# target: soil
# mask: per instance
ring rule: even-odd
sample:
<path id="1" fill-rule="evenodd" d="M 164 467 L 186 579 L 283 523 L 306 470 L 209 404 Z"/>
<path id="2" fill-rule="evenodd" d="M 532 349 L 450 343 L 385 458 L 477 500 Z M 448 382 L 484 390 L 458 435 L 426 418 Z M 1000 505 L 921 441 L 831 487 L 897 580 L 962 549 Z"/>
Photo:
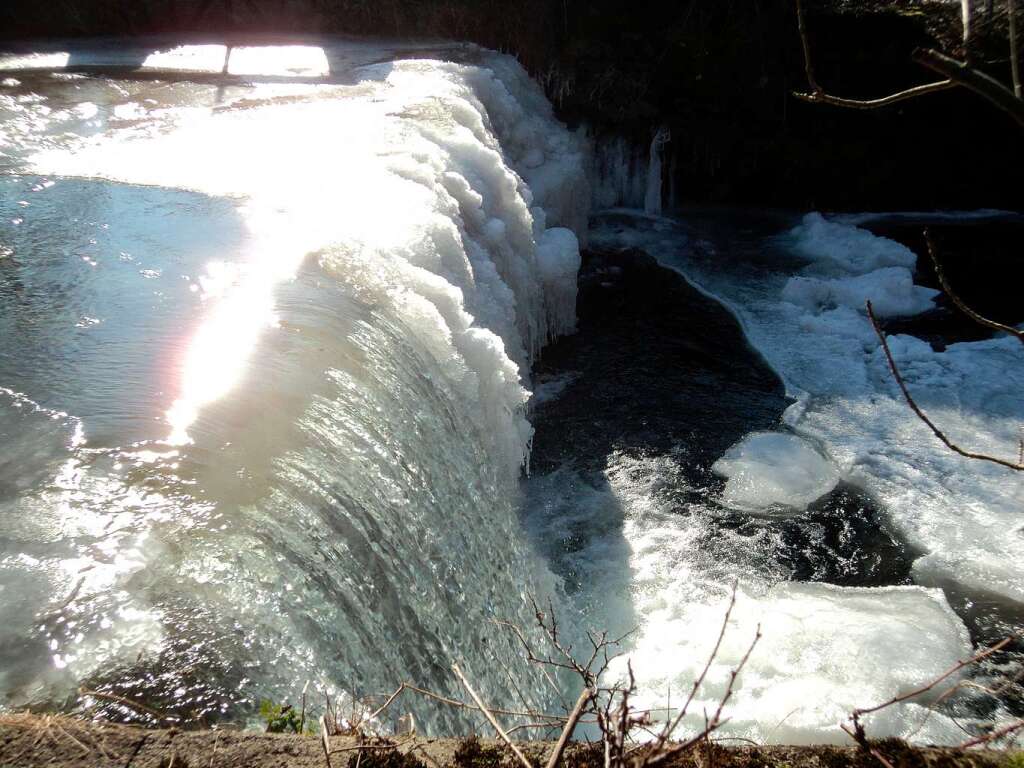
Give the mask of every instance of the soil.
<path id="1" fill-rule="evenodd" d="M 349 736 L 331 737 L 329 763 L 320 737 L 227 730 L 180 731 L 84 721 L 64 716 L 22 714 L 0 717 L 0 768 L 202 768 L 323 768 L 327 766 L 353 768 L 356 764 L 356 738 Z M 877 759 L 852 747 L 815 746 L 803 747 L 711 746 L 698 745 L 666 764 L 666 768 L 836 768 L 843 766 L 878 768 Z M 383 749 L 362 750 L 361 768 L 511 768 L 516 764 L 501 743 L 494 740 L 414 738 Z M 1022 754 L 985 750 L 971 751 L 935 748 L 913 748 L 891 740 L 875 745 L 898 768 L 1009 768 L 1020 765 Z M 575 743 L 566 754 L 566 768 L 597 768 L 604 763 L 600 749 Z M 533 762 L 543 765 L 552 746 L 551 742 L 523 742 L 520 746 Z"/>

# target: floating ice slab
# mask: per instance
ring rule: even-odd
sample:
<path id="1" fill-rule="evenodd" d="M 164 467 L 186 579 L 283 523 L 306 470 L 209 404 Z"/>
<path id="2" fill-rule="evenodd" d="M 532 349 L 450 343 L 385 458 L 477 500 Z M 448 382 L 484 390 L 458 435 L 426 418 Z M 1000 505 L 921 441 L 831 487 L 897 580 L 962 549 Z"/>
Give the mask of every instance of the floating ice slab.
<path id="1" fill-rule="evenodd" d="M 967 630 L 950 608 L 941 592 L 917 587 L 843 588 L 821 584 L 783 583 L 761 595 L 740 591 L 719 653 L 695 699 L 684 725 L 695 732 L 703 726 L 703 710 L 714 711 L 728 684 L 730 675 L 750 646 L 759 625 L 762 636 L 737 682 L 728 710 L 727 734 L 776 743 L 849 743 L 839 726 L 854 708 L 872 706 L 909 692 L 938 676 L 971 652 Z M 699 675 L 717 639 L 727 604 L 725 599 L 705 604 L 663 601 L 639 636 L 630 658 L 642 695 L 637 707 L 665 708 L 666 692 L 684 693 Z M 898 736 L 928 743 L 961 742 L 963 734 L 946 716 L 926 710 L 931 700 L 918 698 L 879 713 L 865 723 L 872 737 Z"/>
<path id="2" fill-rule="evenodd" d="M 830 279 L 796 276 L 787 282 L 782 295 L 786 301 L 813 311 L 819 311 L 847 307 L 863 311 L 867 300 L 871 301 L 876 315 L 880 317 L 910 316 L 934 308 L 933 300 L 940 292 L 936 290 L 914 285 L 910 270 L 903 267 L 886 267 L 859 276 Z"/>
<path id="3" fill-rule="evenodd" d="M 728 478 L 722 500 L 728 505 L 742 509 L 763 511 L 779 507 L 802 510 L 809 504 L 832 490 L 838 481 L 840 475 L 833 465 L 806 441 L 793 435 L 777 433 L 753 433 L 731 448 L 712 466 L 713 472 Z"/>

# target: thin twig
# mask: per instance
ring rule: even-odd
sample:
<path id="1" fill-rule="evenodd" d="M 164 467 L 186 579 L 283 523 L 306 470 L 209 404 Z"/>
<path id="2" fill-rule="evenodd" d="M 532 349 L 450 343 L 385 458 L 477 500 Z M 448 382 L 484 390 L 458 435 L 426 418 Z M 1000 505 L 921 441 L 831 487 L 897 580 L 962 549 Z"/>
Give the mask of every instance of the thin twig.
<path id="1" fill-rule="evenodd" d="M 801 0 L 796 0 L 796 11 L 799 31 L 803 49 L 805 71 L 809 87 L 810 87 L 813 94 L 821 94 L 823 90 L 818 83 L 814 74 L 808 34 Z"/>
<path id="2" fill-rule="evenodd" d="M 957 83 L 950 79 L 924 84 L 882 97 L 871 99 L 852 99 L 830 95 L 822 91 L 814 91 L 809 93 L 797 92 L 792 93 L 796 98 L 812 103 L 818 103 L 847 108 L 868 110 L 882 108 L 903 101 L 942 91 L 949 90 L 958 87 Z"/>
<path id="3" fill-rule="evenodd" d="M 1019 340 L 1024 344 L 1024 331 L 1014 327 L 986 318 L 968 306 L 953 290 L 942 267 L 937 255 L 937 251 L 930 230 L 926 229 L 924 233 L 928 252 L 930 257 L 941 287 L 944 292 L 952 301 L 956 307 L 973 321 L 983 326 L 1015 336 Z"/>
<path id="4" fill-rule="evenodd" d="M 864 734 L 863 729 L 859 724 L 855 725 L 856 730 L 849 728 L 844 722 L 839 726 L 863 749 L 868 752 L 881 762 L 885 768 L 894 768 L 893 764 L 881 753 L 869 744 Z"/>
<path id="5" fill-rule="evenodd" d="M 860 716 L 878 711 L 889 706 L 917 697 L 927 692 L 962 669 L 985 659 L 1001 650 L 1013 641 L 1014 637 L 1008 637 L 968 659 L 959 661 L 940 676 L 934 679 L 929 683 L 907 693 L 895 697 L 881 704 L 867 708 L 859 708 L 853 711 L 856 715 Z"/>
<path id="6" fill-rule="evenodd" d="M 1020 71 L 1018 42 L 1017 38 L 1016 21 L 1017 10 L 1016 5 L 1016 0 L 1007 0 L 1008 24 L 1008 32 L 1010 49 L 1011 67 L 1011 74 L 1014 92 L 1015 97 L 1019 100 L 1024 98 L 1024 93 L 1022 90 Z"/>
<path id="7" fill-rule="evenodd" d="M 879 339 L 890 369 L 908 405 L 919 418 L 926 424 L 936 437 L 952 451 L 964 457 L 991 462 L 1007 468 L 1019 471 L 1024 471 L 1024 465 L 995 457 L 965 450 L 954 443 L 935 425 L 916 403 L 910 393 L 896 365 L 884 334 L 879 325 L 870 300 L 866 304 L 868 315 L 876 334 Z"/>
<path id="8" fill-rule="evenodd" d="M 688 741 L 662 750 L 660 753 L 649 759 L 645 759 L 643 764 L 648 767 L 656 765 L 664 761 L 670 757 L 686 750 L 723 726 L 728 720 L 721 717 L 724 708 L 732 696 L 736 680 L 746 665 L 754 649 L 762 637 L 760 623 L 757 627 L 753 641 L 736 667 L 731 670 L 726 690 L 721 699 L 714 715 L 703 733 L 699 734 Z"/>
<path id="9" fill-rule="evenodd" d="M 487 708 L 468 681 L 457 664 L 453 664 L 452 669 L 474 701 L 500 737 L 509 747 L 525 768 L 534 768 L 534 767 L 516 745 Z"/>
<path id="10" fill-rule="evenodd" d="M 1024 729 L 1024 719 L 1013 722 L 1006 726 L 986 735 L 977 737 L 961 744 L 959 748 L 967 748 L 983 744 L 990 743 L 1013 733 Z"/>
<path id="11" fill-rule="evenodd" d="M 327 768 L 331 768 L 330 753 L 330 745 L 328 731 L 328 718 L 326 713 L 320 717 L 321 731 L 321 742 L 326 762 Z"/>
<path id="12" fill-rule="evenodd" d="M 466 702 L 449 698 L 419 687 L 411 683 L 403 682 L 396 691 L 389 696 L 385 703 L 370 715 L 370 719 L 375 718 L 396 700 L 404 691 L 408 690 L 447 705 L 463 709 L 478 710 L 477 706 Z M 554 715 L 542 713 L 493 708 L 492 713 L 516 717 L 526 717 L 552 721 L 559 724 L 564 723 L 566 719 L 566 715 Z"/>
<path id="13" fill-rule="evenodd" d="M 682 721 L 717 656 L 726 633 L 729 621 L 736 602 L 737 584 L 733 583 L 730 600 L 721 625 L 719 634 L 715 643 L 700 674 L 695 680 L 690 690 L 689 694 L 677 716 L 673 719 L 668 721 L 660 734 L 654 749 L 656 751 L 663 747 L 667 740 Z"/>
<path id="14" fill-rule="evenodd" d="M 158 711 L 140 703 L 117 695 L 81 688 L 78 695 L 85 697 L 89 697 L 106 700 L 144 713 L 149 715 L 159 722 L 175 722 L 176 718 L 168 716 Z"/>

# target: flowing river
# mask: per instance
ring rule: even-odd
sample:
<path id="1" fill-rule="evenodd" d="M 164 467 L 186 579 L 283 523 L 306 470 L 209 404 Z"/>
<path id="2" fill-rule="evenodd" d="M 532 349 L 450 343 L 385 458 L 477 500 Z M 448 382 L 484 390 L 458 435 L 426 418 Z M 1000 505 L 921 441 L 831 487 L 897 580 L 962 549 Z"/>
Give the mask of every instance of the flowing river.
<path id="1" fill-rule="evenodd" d="M 402 680 L 457 696 L 456 661 L 487 700 L 547 711 L 573 695 L 526 665 L 516 639 L 496 619 L 532 626 L 529 596 L 552 600 L 569 638 L 589 627 L 627 632 L 642 705 L 668 710 L 704 665 L 734 583 L 738 609 L 699 700 L 715 702 L 759 622 L 765 637 L 737 687 L 730 735 L 779 742 L 844 741 L 838 725 L 850 711 L 907 691 L 1019 623 L 1024 589 L 1023 483 L 941 452 L 898 400 L 859 307 L 867 295 L 890 317 L 928 310 L 935 293 L 913 284 L 914 253 L 860 227 L 864 219 L 696 213 L 681 220 L 610 211 L 590 219 L 591 200 L 606 198 L 587 135 L 558 123 L 541 90 L 513 59 L 472 45 L 343 41 L 297 46 L 90 46 L 0 55 L 0 667 L 0 708 L 80 706 L 79 689 L 109 716 L 147 719 L 109 697 L 136 701 L 186 722 L 247 719 L 262 699 L 295 701 L 307 684 L 342 700 L 390 693 Z M 893 342 L 923 398 L 968 440 L 994 451 L 1014 445 L 1024 367 L 1012 339 L 970 342 L 939 353 L 909 335 Z M 997 697 L 964 693 L 931 712 L 927 699 L 900 704 L 870 722 L 875 734 L 956 743 L 964 725 L 999 722 L 1020 707 L 1014 690 Z M 459 713 L 412 697 L 406 706 L 429 733 L 466 727 Z M 967 398 L 957 386 L 971 377 L 985 383 Z"/>

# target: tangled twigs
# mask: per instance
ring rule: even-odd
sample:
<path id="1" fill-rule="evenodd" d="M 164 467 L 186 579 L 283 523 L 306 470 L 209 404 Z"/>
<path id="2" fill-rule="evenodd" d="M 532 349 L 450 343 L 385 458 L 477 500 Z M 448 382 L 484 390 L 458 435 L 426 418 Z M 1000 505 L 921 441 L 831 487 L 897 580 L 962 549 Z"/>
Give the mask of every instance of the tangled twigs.
<path id="1" fill-rule="evenodd" d="M 946 436 L 924 412 L 916 402 L 910 392 L 896 364 L 884 334 L 873 311 L 872 303 L 869 299 L 866 303 L 867 313 L 873 328 L 880 342 L 891 372 L 909 407 L 929 428 L 936 437 L 952 451 L 964 457 L 991 462 L 1007 468 L 1019 471 L 1024 471 L 1024 464 L 1003 459 L 963 449 Z"/>

